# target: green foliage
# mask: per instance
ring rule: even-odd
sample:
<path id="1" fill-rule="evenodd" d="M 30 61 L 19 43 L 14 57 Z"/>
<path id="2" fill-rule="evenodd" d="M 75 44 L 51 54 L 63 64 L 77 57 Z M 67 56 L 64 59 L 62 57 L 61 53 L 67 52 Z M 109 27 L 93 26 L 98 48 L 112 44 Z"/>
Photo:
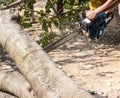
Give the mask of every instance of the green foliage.
<path id="1" fill-rule="evenodd" d="M 15 2 L 17 0 L 9 0 L 9 3 Z"/>
<path id="2" fill-rule="evenodd" d="M 62 2 L 64 6 L 63 7 L 64 9 L 62 15 L 59 15 L 56 9 L 58 8 L 56 8 L 57 2 L 57 0 L 47 0 L 47 2 L 45 6 L 44 10 L 40 10 L 38 13 L 39 18 L 38 16 L 39 21 L 42 26 L 41 26 L 44 31 L 42 38 L 39 42 L 39 44 L 43 47 L 44 47 L 48 44 L 54 41 L 57 36 L 58 39 L 58 35 L 54 32 L 53 34 L 52 26 L 56 26 L 58 28 L 63 30 L 65 35 L 68 31 L 65 30 L 73 31 L 76 28 L 78 28 L 76 24 L 79 24 L 80 19 L 80 15 L 79 15 L 81 11 L 84 11 L 87 7 L 88 9 L 88 5 L 87 0 L 81 0 L 81 2 L 77 3 L 76 4 L 75 0 L 63 0 L 63 2 Z M 34 0 L 25 0 L 24 4 L 20 5 L 20 10 L 23 10 L 24 8 L 24 15 L 22 16 L 21 17 L 20 21 L 23 27 L 28 28 L 32 26 L 31 21 L 30 23 L 30 18 L 34 16 L 34 6 L 33 6 L 36 1 Z M 8 1 L 6 4 L 5 0 L 0 0 L 0 5 L 4 5 L 9 4 L 15 1 L 17 0 L 7 0 Z"/>
<path id="3" fill-rule="evenodd" d="M 5 6 L 11 4 L 11 3 L 17 1 L 15 0 L 0 0 L 0 6 L 4 5 Z"/>
<path id="4" fill-rule="evenodd" d="M 43 48 L 57 39 L 58 39 L 58 34 L 57 36 L 55 32 L 46 32 L 44 33 L 43 34 L 41 38 L 38 42 L 39 43 L 42 48 L 43 46 Z"/>
<path id="5" fill-rule="evenodd" d="M 26 28 L 28 28 L 32 26 L 32 25 L 27 17 L 23 16 L 21 16 L 20 21 L 21 21 L 21 25 Z"/>
<path id="6" fill-rule="evenodd" d="M 3 2 L 3 0 L 0 0 L 0 8 L 2 6 Z"/>
<path id="7" fill-rule="evenodd" d="M 28 9 L 33 9 L 33 4 L 37 2 L 34 0 L 25 0 L 25 7 L 30 8 Z"/>
<path id="8" fill-rule="evenodd" d="M 47 31 L 49 30 L 45 29 L 46 27 L 50 28 L 48 27 L 52 25 L 49 24 L 54 24 L 55 26 L 63 28 L 63 29 L 67 27 L 68 29 L 68 27 L 71 28 L 71 23 L 74 23 L 79 22 L 80 17 L 79 16 L 80 11 L 81 11 L 85 10 L 88 6 L 88 3 L 82 2 L 80 3 L 82 4 L 78 4 L 73 1 L 75 0 L 63 0 L 63 3 L 65 3 L 64 6 L 64 15 L 60 16 L 56 14 L 55 15 L 53 14 L 52 13 L 53 6 L 54 8 L 56 4 L 56 0 L 51 0 L 51 2 L 48 1 L 46 4 L 44 12 L 43 10 L 40 10 L 39 13 L 39 20 L 42 25 L 45 25 L 42 27 L 45 27 L 44 30 Z M 52 5 L 50 4 L 54 4 L 54 6 Z"/>
<path id="9" fill-rule="evenodd" d="M 31 21 L 30 23 L 30 18 L 33 17 L 34 12 L 32 10 L 34 9 L 34 5 L 33 7 L 34 3 L 36 3 L 36 1 L 34 0 L 26 0 L 24 5 L 21 7 L 25 9 L 24 14 L 21 18 L 21 20 L 20 20 L 23 27 L 28 28 L 32 26 Z"/>
<path id="10" fill-rule="evenodd" d="M 52 31 L 49 31 L 49 28 L 53 25 L 63 30 L 64 31 L 66 32 L 63 33 L 68 33 L 65 30 L 68 29 L 71 31 L 72 31 L 76 28 L 78 28 L 75 26 L 79 26 L 75 24 L 78 23 L 79 23 L 80 19 L 80 15 L 79 15 L 81 11 L 84 11 L 87 7 L 88 9 L 88 5 L 87 0 L 83 0 L 82 2 L 78 3 L 75 2 L 75 0 L 63 0 L 64 10 L 64 14 L 61 16 L 57 15 L 59 14 L 55 12 L 53 15 L 53 12 L 55 8 L 56 10 L 55 6 L 57 5 L 57 0 L 48 0 L 48 2 L 47 2 L 44 10 L 40 10 L 39 13 L 39 21 L 42 26 L 42 29 L 46 32 L 44 36 L 45 38 L 45 39 L 44 41 L 41 41 L 39 42 L 41 46 L 42 43 L 42 47 L 43 46 L 47 45 L 48 41 L 47 41 L 46 37 L 50 36 L 51 33 L 48 33 Z M 45 40 L 46 41 L 46 42 L 45 44 Z"/>
<path id="11" fill-rule="evenodd" d="M 19 10 L 23 10 L 24 8 L 24 15 L 22 16 L 21 17 L 20 21 L 23 27 L 28 28 L 32 26 L 31 21 L 30 23 L 30 19 L 33 15 L 33 11 L 30 10 L 33 10 L 34 6 L 32 5 L 37 2 L 34 0 L 25 0 L 24 4 L 20 5 L 19 8 L 20 6 Z M 10 4 L 11 3 L 15 2 L 17 0 L 0 0 L 0 6 L 4 6 L 3 5 L 5 6 Z"/>

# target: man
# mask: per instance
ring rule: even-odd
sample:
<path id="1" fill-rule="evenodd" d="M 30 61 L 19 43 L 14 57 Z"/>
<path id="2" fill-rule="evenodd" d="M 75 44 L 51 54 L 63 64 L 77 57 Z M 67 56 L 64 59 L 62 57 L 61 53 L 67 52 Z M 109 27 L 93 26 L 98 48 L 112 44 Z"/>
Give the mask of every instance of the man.
<path id="1" fill-rule="evenodd" d="M 105 16 L 106 14 L 108 17 L 109 13 L 111 13 L 113 10 L 115 6 L 116 8 L 116 6 L 120 1 L 120 0 L 88 0 L 90 5 L 90 10 L 88 11 L 86 11 L 86 17 L 91 20 L 94 21 L 96 18 L 97 17 L 103 17 L 103 18 L 99 18 L 97 20 L 98 23 L 94 22 L 91 24 L 93 25 L 88 27 L 90 28 L 86 30 L 85 31 L 89 33 L 89 37 L 92 39 L 94 39 L 98 38 L 103 35 L 104 29 L 106 26 L 105 22 L 103 20 L 104 16 L 105 17 L 107 16 Z M 60 8 L 58 9 L 57 9 L 60 15 L 61 11 L 60 12 L 61 8 L 63 12 L 63 4 L 62 6 L 58 5 L 63 3 L 61 2 L 64 0 L 58 0 L 57 5 L 61 6 L 57 8 Z M 105 15 L 101 16 L 100 13 L 101 15 L 104 11 L 105 14 Z M 81 1 L 82 1 L 82 0 L 78 0 Z M 85 1 L 87 0 L 84 0 Z M 111 17 L 112 19 L 112 16 Z"/>
<path id="2" fill-rule="evenodd" d="M 89 1 L 90 5 L 90 10 L 86 12 L 87 19 L 88 17 L 90 20 L 94 20 L 100 13 L 105 12 L 106 14 L 112 11 L 114 7 L 120 3 L 120 0 L 91 0 Z"/>
<path id="3" fill-rule="evenodd" d="M 112 11 L 113 13 L 113 11 L 116 6 L 120 1 L 120 0 L 89 0 L 89 2 L 90 10 L 86 11 L 86 17 L 92 21 L 93 21 L 93 25 L 89 27 L 89 31 L 88 34 L 89 32 L 89 37 L 92 39 L 98 38 L 103 35 L 104 31 L 104 30 L 106 26 L 106 22 L 105 22 L 102 20 L 105 19 L 105 21 L 107 21 L 108 18 L 107 17 L 110 16 L 111 18 L 107 23 L 108 24 L 112 18 L 113 16 L 111 13 Z M 96 22 L 94 24 L 94 20 L 95 22 L 97 19 L 97 25 Z M 105 18 L 106 17 L 106 20 Z"/>

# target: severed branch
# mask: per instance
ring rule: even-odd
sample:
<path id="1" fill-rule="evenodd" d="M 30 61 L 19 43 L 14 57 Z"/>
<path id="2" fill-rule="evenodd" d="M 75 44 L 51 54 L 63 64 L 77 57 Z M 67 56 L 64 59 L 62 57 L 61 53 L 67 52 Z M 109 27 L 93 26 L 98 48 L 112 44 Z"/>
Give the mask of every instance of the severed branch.
<path id="1" fill-rule="evenodd" d="M 35 95 L 35 94 L 31 88 L 29 84 L 22 76 L 18 75 L 17 74 L 18 77 L 15 76 L 15 75 L 5 72 L 0 71 L 0 90 L 14 95 L 15 96 L 17 96 L 19 98 L 37 98 Z"/>
<path id="2" fill-rule="evenodd" d="M 0 7 L 0 10 L 4 10 L 9 9 L 16 6 L 21 3 L 25 1 L 26 0 L 18 0 L 14 2 L 9 5 L 5 6 L 4 5 L 1 9 Z"/>

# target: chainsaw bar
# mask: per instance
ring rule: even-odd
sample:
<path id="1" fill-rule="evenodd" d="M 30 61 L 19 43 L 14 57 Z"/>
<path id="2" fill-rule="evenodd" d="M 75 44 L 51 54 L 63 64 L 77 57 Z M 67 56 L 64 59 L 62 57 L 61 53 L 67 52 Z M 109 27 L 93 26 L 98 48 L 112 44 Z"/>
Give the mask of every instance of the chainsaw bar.
<path id="1" fill-rule="evenodd" d="M 78 30 L 74 31 L 71 33 L 64 36 L 60 39 L 50 44 L 44 48 L 43 49 L 44 51 L 48 53 L 49 52 L 55 49 L 66 42 L 75 37 L 81 33 L 82 33 L 82 29 L 80 27 Z"/>

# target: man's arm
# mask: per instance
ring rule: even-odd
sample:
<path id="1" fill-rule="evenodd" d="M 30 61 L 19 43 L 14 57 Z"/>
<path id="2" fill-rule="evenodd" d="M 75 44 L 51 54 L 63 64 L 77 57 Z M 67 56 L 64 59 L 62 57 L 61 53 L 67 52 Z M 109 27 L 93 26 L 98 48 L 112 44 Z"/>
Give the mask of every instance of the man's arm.
<path id="1" fill-rule="evenodd" d="M 98 15 L 99 14 L 102 12 L 104 12 L 110 9 L 111 9 L 117 5 L 120 1 L 120 0 L 107 0 L 102 6 L 98 7 L 95 11 Z"/>
<path id="2" fill-rule="evenodd" d="M 107 0 L 104 4 L 97 8 L 98 9 L 88 11 L 87 10 L 86 15 L 89 19 L 93 20 L 97 17 L 96 16 L 102 12 L 104 12 L 111 9 L 117 5 L 120 1 L 120 0 Z"/>

